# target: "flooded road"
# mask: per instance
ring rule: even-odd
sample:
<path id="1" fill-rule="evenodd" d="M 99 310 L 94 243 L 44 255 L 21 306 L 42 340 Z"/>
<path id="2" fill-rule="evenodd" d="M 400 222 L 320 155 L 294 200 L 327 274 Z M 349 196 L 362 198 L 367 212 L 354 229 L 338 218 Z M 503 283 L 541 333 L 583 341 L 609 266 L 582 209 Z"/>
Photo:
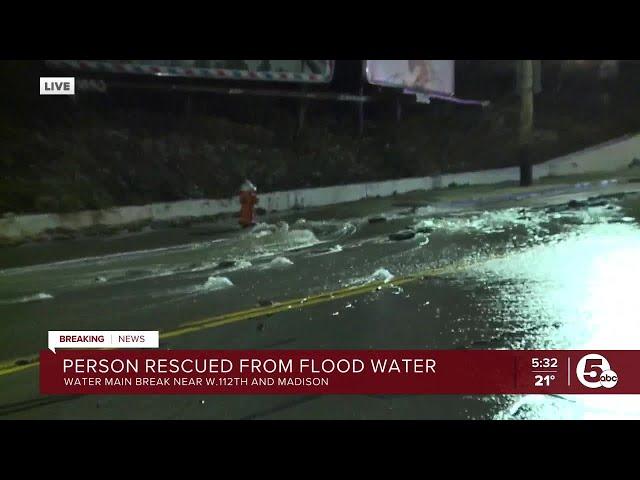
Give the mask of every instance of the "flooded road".
<path id="1" fill-rule="evenodd" d="M 0 362 L 29 357 L 45 346 L 47 330 L 93 329 L 168 330 L 203 318 L 376 281 L 388 282 L 391 288 L 173 337 L 160 344 L 164 348 L 258 348 L 591 349 L 637 349 L 640 342 L 636 277 L 640 269 L 640 194 L 630 189 L 626 192 L 587 191 L 532 199 L 507 200 L 489 205 L 399 207 L 374 215 L 339 218 L 311 216 L 260 224 L 251 230 L 194 235 L 184 243 L 93 255 L 83 250 L 80 258 L 67 251 L 64 259 L 24 266 L 0 267 Z M 37 399 L 37 368 L 0 377 L 0 418 L 522 418 L 640 418 L 640 402 L 637 396 L 331 396 L 323 397 L 231 396 L 209 397 L 92 397 Z M 442 274 L 395 287 L 393 280 L 442 267 Z M 12 247 L 24 257 L 33 246 Z"/>

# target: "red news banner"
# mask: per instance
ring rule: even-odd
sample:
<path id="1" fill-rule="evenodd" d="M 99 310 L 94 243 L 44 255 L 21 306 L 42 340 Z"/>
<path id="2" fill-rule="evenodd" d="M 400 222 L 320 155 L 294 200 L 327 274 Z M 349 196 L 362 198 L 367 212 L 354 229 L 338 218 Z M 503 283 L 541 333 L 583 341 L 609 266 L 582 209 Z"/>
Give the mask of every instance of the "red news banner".
<path id="1" fill-rule="evenodd" d="M 640 394 L 640 351 L 587 351 L 433 350 L 210 350 L 59 350 L 55 353 L 45 350 L 40 353 L 40 390 L 44 394 L 384 394 Z"/>

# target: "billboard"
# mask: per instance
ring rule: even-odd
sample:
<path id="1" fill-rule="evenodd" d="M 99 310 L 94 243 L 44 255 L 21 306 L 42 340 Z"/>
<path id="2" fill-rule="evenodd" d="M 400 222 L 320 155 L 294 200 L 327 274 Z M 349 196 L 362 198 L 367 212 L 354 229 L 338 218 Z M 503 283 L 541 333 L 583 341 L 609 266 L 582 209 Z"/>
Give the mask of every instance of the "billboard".
<path id="1" fill-rule="evenodd" d="M 161 77 L 182 77 L 275 82 L 308 83 L 327 83 L 332 80 L 334 65 L 334 60 L 49 60 L 45 63 L 53 67 L 68 68 L 82 71 L 145 75 Z"/>
<path id="2" fill-rule="evenodd" d="M 376 85 L 406 89 L 414 93 L 423 93 L 447 96 L 454 96 L 454 60 L 366 60 L 366 75 L 369 83 Z"/>

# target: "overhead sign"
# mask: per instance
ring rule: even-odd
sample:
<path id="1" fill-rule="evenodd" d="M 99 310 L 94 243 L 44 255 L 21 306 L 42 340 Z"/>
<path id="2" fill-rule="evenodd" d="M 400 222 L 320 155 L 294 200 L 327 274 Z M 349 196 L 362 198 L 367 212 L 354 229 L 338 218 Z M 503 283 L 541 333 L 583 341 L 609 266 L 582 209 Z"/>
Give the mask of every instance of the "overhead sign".
<path id="1" fill-rule="evenodd" d="M 420 93 L 450 96 L 454 95 L 454 60 L 366 60 L 366 75 L 369 83 L 382 86 L 406 89 L 414 93 Z"/>
<path id="2" fill-rule="evenodd" d="M 102 72 L 173 77 L 192 77 L 218 79 L 305 83 L 327 83 L 331 81 L 333 75 L 334 61 L 330 60 L 48 60 L 47 64 L 54 67 L 61 67 L 90 72 Z"/>

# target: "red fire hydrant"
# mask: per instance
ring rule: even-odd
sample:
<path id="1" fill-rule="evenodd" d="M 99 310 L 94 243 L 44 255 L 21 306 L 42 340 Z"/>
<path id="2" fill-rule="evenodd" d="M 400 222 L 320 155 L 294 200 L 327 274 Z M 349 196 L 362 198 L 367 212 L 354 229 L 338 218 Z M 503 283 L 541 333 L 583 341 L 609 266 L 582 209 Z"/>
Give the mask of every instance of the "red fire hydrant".
<path id="1" fill-rule="evenodd" d="M 254 218 L 255 216 L 255 206 L 259 201 L 257 194 L 257 187 L 250 181 L 246 179 L 240 188 L 240 192 L 239 196 L 241 207 L 239 223 L 240 223 L 244 229 L 255 224 Z"/>

